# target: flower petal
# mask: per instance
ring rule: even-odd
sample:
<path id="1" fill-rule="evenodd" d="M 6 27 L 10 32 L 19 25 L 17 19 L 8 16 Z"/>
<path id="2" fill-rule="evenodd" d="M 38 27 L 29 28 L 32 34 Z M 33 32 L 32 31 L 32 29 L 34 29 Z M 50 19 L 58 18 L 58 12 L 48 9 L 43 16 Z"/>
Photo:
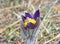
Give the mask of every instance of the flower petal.
<path id="1" fill-rule="evenodd" d="M 25 13 L 25 16 L 31 18 L 32 18 L 31 14 L 27 13 Z"/>
<path id="2" fill-rule="evenodd" d="M 34 13 L 34 17 L 33 15 L 34 19 L 37 19 L 37 17 L 40 17 L 40 11 L 38 10 Z"/>
<path id="3" fill-rule="evenodd" d="M 29 24 L 28 22 L 28 28 L 33 29 L 35 28 L 35 25 L 30 22 Z"/>
<path id="4" fill-rule="evenodd" d="M 22 16 L 22 17 L 23 22 L 26 18 L 25 16 Z"/>

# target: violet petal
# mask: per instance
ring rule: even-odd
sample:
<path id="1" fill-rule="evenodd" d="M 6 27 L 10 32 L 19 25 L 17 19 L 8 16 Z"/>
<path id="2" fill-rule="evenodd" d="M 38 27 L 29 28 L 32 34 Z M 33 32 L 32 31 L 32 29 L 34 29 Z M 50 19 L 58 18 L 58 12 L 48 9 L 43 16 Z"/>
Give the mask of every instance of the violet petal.
<path id="1" fill-rule="evenodd" d="M 22 17 L 23 22 L 26 18 L 27 17 L 22 16 Z"/>
<path id="2" fill-rule="evenodd" d="M 34 17 L 33 15 L 34 19 L 37 19 L 37 17 L 40 17 L 40 11 L 38 10 L 34 13 Z"/>
<path id="3" fill-rule="evenodd" d="M 32 29 L 36 28 L 35 27 L 35 25 L 30 22 L 29 24 L 28 22 L 28 27 Z"/>
<path id="4" fill-rule="evenodd" d="M 31 18 L 32 18 L 31 14 L 27 13 L 25 13 L 25 16 Z"/>

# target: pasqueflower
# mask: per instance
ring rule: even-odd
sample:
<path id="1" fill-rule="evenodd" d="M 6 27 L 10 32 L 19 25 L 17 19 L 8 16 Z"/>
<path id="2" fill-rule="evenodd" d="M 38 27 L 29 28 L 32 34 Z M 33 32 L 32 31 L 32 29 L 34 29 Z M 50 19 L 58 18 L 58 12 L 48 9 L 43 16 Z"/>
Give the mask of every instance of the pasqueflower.
<path id="1" fill-rule="evenodd" d="M 39 23 L 40 20 L 39 19 L 40 15 L 40 11 L 38 9 L 33 15 L 27 12 L 26 14 L 25 12 L 25 16 L 22 16 L 23 26 L 24 29 L 33 29 L 35 28 L 39 25 L 40 21 Z"/>

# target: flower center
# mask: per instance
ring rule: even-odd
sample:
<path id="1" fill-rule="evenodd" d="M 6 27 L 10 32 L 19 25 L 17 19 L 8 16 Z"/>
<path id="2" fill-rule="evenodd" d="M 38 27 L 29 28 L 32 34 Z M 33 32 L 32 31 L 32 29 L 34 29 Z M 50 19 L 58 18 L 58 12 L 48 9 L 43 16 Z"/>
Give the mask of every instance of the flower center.
<path id="1" fill-rule="evenodd" d="M 36 24 L 36 20 L 31 18 L 27 18 L 24 22 L 24 27 L 26 27 L 30 21 L 32 24 Z"/>

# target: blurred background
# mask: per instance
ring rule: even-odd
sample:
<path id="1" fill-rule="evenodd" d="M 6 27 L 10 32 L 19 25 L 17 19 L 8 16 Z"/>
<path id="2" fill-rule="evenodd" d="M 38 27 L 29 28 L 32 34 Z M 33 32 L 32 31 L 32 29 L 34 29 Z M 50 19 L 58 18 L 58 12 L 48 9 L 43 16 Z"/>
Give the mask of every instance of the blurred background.
<path id="1" fill-rule="evenodd" d="M 22 15 L 24 11 L 29 11 L 27 12 L 33 13 L 35 10 L 40 9 L 40 21 L 41 19 L 40 24 L 40 32 L 37 39 L 38 39 L 37 44 L 60 44 L 60 0 L 0 0 L 0 44 L 24 44 L 24 40 L 21 36 L 20 24 L 21 18 L 19 18 L 21 14 Z"/>

